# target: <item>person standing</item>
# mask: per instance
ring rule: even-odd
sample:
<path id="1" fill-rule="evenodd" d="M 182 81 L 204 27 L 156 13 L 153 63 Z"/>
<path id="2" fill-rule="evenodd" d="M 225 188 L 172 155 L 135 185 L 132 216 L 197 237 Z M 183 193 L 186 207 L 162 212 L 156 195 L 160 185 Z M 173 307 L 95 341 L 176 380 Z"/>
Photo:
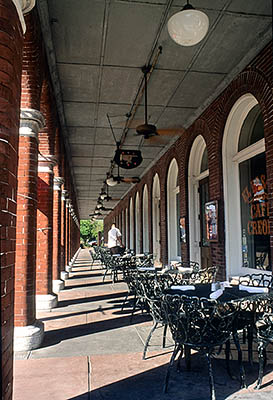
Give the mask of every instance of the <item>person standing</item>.
<path id="1" fill-rule="evenodd" d="M 122 246 L 121 238 L 122 236 L 120 230 L 117 228 L 116 227 L 114 222 L 111 226 L 111 228 L 108 233 L 108 247 L 110 250 L 111 254 L 119 254 L 123 251 Z"/>

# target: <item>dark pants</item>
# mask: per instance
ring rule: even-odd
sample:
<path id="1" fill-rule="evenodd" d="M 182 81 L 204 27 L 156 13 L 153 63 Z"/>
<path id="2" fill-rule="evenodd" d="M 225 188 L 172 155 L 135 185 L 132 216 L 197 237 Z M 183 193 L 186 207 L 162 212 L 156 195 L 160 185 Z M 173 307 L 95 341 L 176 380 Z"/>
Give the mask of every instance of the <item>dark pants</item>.
<path id="1" fill-rule="evenodd" d="M 124 248 L 120 246 L 115 246 L 111 248 L 110 249 L 111 254 L 123 254 L 124 252 Z"/>

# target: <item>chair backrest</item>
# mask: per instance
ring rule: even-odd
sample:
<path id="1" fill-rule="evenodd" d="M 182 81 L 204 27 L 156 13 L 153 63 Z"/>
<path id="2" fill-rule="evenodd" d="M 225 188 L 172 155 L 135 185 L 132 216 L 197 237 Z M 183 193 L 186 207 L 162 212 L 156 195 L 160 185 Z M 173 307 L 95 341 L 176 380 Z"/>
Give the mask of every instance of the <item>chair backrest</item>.
<path id="1" fill-rule="evenodd" d="M 173 338 L 175 342 L 186 345 L 199 350 L 206 349 L 209 351 L 215 347 L 224 343 L 228 340 L 233 330 L 235 319 L 238 314 L 238 306 L 234 303 L 219 303 L 215 300 L 209 299 L 185 296 L 186 295 L 171 295 L 167 294 L 162 297 L 162 301 L 165 317 L 168 321 Z"/>
<path id="2" fill-rule="evenodd" d="M 162 310 L 162 305 L 161 298 L 163 295 L 165 287 L 165 282 L 163 277 L 159 276 L 155 273 L 146 271 L 148 272 L 140 273 L 138 274 L 137 278 L 139 282 L 139 294 L 142 298 L 143 302 L 146 306 L 147 311 L 148 311 L 155 321 L 163 322 L 164 318 L 164 314 Z"/>
<path id="3" fill-rule="evenodd" d="M 182 274 L 177 274 L 177 275 L 173 277 L 173 281 L 172 284 L 175 285 L 185 285 L 201 283 L 202 284 L 208 283 L 212 283 L 216 281 L 216 276 L 218 268 L 215 266 L 204 269 L 200 269 L 192 272 L 188 275 Z"/>
<path id="4" fill-rule="evenodd" d="M 256 322 L 257 332 L 258 339 L 267 340 L 271 342 L 273 342 L 273 314 L 272 312 L 268 312 L 263 315 L 261 319 L 260 319 Z"/>
<path id="5" fill-rule="evenodd" d="M 269 287 L 272 287 L 273 280 L 273 276 L 269 274 L 259 273 L 256 273 L 252 274 L 248 274 L 241 276 L 239 276 L 239 284 L 247 286 Z"/>

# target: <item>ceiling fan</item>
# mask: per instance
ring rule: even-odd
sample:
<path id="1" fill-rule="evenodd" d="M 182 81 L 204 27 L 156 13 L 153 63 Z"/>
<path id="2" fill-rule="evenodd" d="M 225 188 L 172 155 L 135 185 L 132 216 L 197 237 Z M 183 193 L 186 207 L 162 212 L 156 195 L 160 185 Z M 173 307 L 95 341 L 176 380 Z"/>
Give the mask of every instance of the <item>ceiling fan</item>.
<path id="1" fill-rule="evenodd" d="M 175 129 L 158 129 L 155 125 L 148 123 L 148 107 L 147 102 L 148 104 L 147 97 L 148 99 L 147 88 L 147 76 L 151 69 L 150 65 L 145 66 L 141 68 L 144 75 L 144 123 L 139 125 L 136 127 L 136 131 L 137 135 L 142 136 L 146 139 L 150 139 L 154 137 L 163 136 L 173 136 L 180 135 L 185 132 L 185 128 Z"/>
<path id="2" fill-rule="evenodd" d="M 119 175 L 119 167 L 118 169 L 118 175 L 116 176 L 114 176 L 110 174 L 107 175 L 106 184 L 109 186 L 115 186 L 116 184 L 120 184 L 121 182 L 126 183 L 136 183 L 140 182 L 140 178 L 138 177 L 123 177 Z"/>
<path id="3" fill-rule="evenodd" d="M 118 201 L 121 199 L 119 198 L 113 198 L 113 197 L 109 195 L 109 187 L 106 183 L 106 181 L 104 181 L 104 186 L 101 190 L 99 197 L 102 201 L 107 201 L 105 202 L 112 201 Z"/>

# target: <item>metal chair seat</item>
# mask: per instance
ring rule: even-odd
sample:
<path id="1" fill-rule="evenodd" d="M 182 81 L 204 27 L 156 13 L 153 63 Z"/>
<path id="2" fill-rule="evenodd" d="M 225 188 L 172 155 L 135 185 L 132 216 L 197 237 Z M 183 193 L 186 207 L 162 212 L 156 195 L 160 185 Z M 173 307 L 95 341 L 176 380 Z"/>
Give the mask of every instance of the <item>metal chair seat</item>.
<path id="1" fill-rule="evenodd" d="M 216 399 L 211 359 L 216 347 L 220 346 L 229 341 L 234 332 L 234 327 L 238 314 L 238 308 L 236 304 L 230 303 L 218 303 L 214 300 L 187 296 L 183 295 L 173 295 L 167 294 L 162 297 L 163 307 L 175 343 L 175 347 L 167 370 L 164 386 L 164 391 L 167 392 L 168 383 L 170 374 L 170 370 L 179 351 L 178 367 L 180 368 L 180 361 L 183 354 L 184 348 L 189 347 L 205 354 L 208 363 L 211 400 Z M 240 367 L 241 381 L 241 385 L 244 385 L 244 376 L 243 369 Z M 238 341 L 235 342 L 239 345 Z"/>
<path id="2" fill-rule="evenodd" d="M 273 312 L 265 313 L 261 319 L 257 321 L 256 325 L 257 331 L 258 348 L 259 364 L 259 373 L 257 383 L 255 389 L 260 389 L 262 383 L 263 375 L 266 364 L 266 348 L 269 343 L 273 343 Z M 272 312 L 272 306 L 271 309 Z"/>

